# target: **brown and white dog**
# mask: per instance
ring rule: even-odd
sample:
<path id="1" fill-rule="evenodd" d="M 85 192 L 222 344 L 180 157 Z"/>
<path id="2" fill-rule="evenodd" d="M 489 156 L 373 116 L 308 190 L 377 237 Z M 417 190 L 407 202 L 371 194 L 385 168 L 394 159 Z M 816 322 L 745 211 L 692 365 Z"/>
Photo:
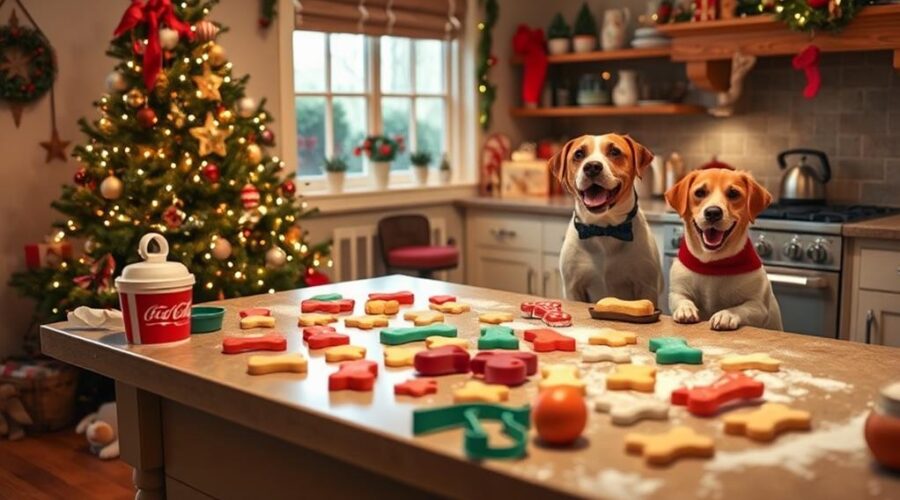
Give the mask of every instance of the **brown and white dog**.
<path id="1" fill-rule="evenodd" d="M 653 154 L 649 150 L 626 135 L 607 134 L 598 136 L 585 135 L 569 141 L 550 161 L 551 170 L 563 186 L 576 200 L 572 223 L 568 229 L 561 249 L 560 266 L 564 293 L 567 299 L 591 302 L 607 296 L 614 296 L 626 300 L 647 299 L 656 304 L 663 286 L 659 252 L 643 213 L 638 208 L 634 182 L 641 176 L 653 159 Z"/>
<path id="2" fill-rule="evenodd" d="M 782 331 L 781 313 L 765 271 L 748 235 L 749 226 L 760 212 L 768 206 L 772 199 L 771 195 L 747 173 L 724 167 L 693 171 L 666 192 L 665 196 L 668 203 L 681 217 L 684 223 L 684 235 L 677 259 L 673 262 L 670 272 L 669 304 L 675 321 L 681 323 L 692 323 L 709 320 L 710 327 L 715 330 L 732 330 L 747 325 Z"/>

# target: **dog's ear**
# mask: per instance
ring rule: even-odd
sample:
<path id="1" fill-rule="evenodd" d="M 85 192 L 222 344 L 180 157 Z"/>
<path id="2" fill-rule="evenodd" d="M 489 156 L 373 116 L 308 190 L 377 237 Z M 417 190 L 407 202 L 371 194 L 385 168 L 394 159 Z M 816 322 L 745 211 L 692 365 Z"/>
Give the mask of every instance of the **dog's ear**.
<path id="1" fill-rule="evenodd" d="M 747 192 L 747 204 L 751 222 L 755 221 L 756 217 L 772 202 L 772 197 L 770 193 L 752 177 L 749 173 L 741 172 L 741 175 L 744 180 Z"/>
<path id="2" fill-rule="evenodd" d="M 571 191 L 566 178 L 569 152 L 574 144 L 578 139 L 577 138 L 569 141 L 554 155 L 547 161 L 550 169 L 551 174 L 555 177 L 561 186 L 568 191 Z"/>
<path id="3" fill-rule="evenodd" d="M 634 163 L 636 170 L 636 175 L 642 179 L 644 174 L 654 158 L 654 154 L 646 147 L 636 141 L 628 135 L 625 135 L 624 138 L 631 146 L 634 156 Z"/>
<path id="4" fill-rule="evenodd" d="M 692 171 L 677 183 L 666 191 L 665 198 L 669 206 L 672 208 L 683 218 L 687 216 L 689 211 L 689 198 L 691 187 L 698 174 L 698 171 Z"/>

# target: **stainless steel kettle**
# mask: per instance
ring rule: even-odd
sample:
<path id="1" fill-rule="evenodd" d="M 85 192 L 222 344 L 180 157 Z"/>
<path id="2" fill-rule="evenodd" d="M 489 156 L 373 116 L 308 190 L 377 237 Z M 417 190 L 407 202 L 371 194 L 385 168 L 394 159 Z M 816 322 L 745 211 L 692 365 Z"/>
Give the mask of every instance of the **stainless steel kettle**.
<path id="1" fill-rule="evenodd" d="M 824 204 L 826 197 L 825 184 L 831 179 L 831 171 L 827 156 L 824 152 L 810 149 L 794 149 L 781 152 L 778 156 L 778 162 L 780 167 L 784 172 L 781 179 L 780 204 Z M 807 163 L 807 158 L 811 156 L 818 159 L 818 169 Z M 787 165 L 787 157 L 800 155 L 799 162 Z"/>

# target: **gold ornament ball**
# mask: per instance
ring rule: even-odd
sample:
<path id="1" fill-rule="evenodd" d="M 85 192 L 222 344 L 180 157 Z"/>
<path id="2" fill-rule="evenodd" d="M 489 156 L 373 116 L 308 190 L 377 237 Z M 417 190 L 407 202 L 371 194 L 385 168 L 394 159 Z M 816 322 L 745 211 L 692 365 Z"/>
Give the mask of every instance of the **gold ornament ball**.
<path id="1" fill-rule="evenodd" d="M 126 102 L 129 106 L 133 108 L 137 108 L 143 106 L 145 102 L 145 96 L 140 90 L 136 89 L 132 89 L 126 94 L 125 98 Z"/>
<path id="2" fill-rule="evenodd" d="M 227 61 L 227 56 L 225 50 L 222 46 L 213 43 L 208 50 L 208 59 L 210 64 L 214 67 L 218 67 L 224 65 Z"/>
<path id="3" fill-rule="evenodd" d="M 222 111 L 218 113 L 218 117 L 217 118 L 220 123 L 226 125 L 232 123 L 234 119 L 234 114 L 231 110 L 227 109 L 223 109 Z"/>
<path id="4" fill-rule="evenodd" d="M 260 147 L 256 144 L 248 144 L 246 150 L 248 159 L 250 163 L 254 165 L 259 164 L 262 160 L 262 151 Z"/>
<path id="5" fill-rule="evenodd" d="M 105 117 L 101 117 L 97 124 L 99 130 L 104 133 L 109 134 L 113 133 L 115 131 L 115 127 L 109 118 Z"/>
<path id="6" fill-rule="evenodd" d="M 108 200 L 114 200 L 120 198 L 122 194 L 124 186 L 121 180 L 114 175 L 110 175 L 103 180 L 100 185 L 100 192 L 103 197 Z"/>
<path id="7" fill-rule="evenodd" d="M 218 237 L 213 244 L 214 245 L 211 251 L 214 258 L 221 261 L 228 259 L 232 253 L 232 246 L 228 240 L 221 237 Z"/>
<path id="8" fill-rule="evenodd" d="M 267 266 L 271 268 L 279 268 L 285 264 L 286 258 L 286 253 L 281 248 L 277 247 L 273 247 L 267 251 L 265 257 Z"/>
<path id="9" fill-rule="evenodd" d="M 257 105 L 254 99 L 250 97 L 243 97 L 238 100 L 237 105 L 237 111 L 238 115 L 244 118 L 248 118 L 252 116 L 255 112 L 257 108 Z"/>

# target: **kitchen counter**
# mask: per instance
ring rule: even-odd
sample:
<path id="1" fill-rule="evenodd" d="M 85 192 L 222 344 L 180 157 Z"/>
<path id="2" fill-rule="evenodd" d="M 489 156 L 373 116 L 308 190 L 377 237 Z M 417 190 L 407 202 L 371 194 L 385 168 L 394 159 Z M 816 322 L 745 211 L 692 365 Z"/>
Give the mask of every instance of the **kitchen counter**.
<path id="1" fill-rule="evenodd" d="M 474 208 L 539 215 L 545 215 L 570 217 L 573 211 L 574 201 L 570 196 L 556 196 L 544 198 L 509 199 L 479 196 L 457 200 L 456 205 L 466 208 Z M 651 199 L 639 199 L 639 205 L 649 222 L 678 222 L 677 215 L 669 209 L 665 201 L 659 197 Z"/>
<path id="2" fill-rule="evenodd" d="M 721 416 L 697 418 L 674 406 L 670 421 L 643 421 L 629 427 L 612 426 L 608 416 L 591 410 L 585 434 L 573 448 L 549 448 L 530 438 L 526 459 L 474 462 L 463 457 L 460 429 L 412 437 L 412 409 L 452 404 L 452 391 L 469 378 L 466 374 L 438 377 L 438 394 L 418 399 L 393 396 L 393 385 L 412 376 L 412 368 L 385 368 L 377 331 L 346 329 L 352 344 L 367 347 L 367 358 L 380 362 L 374 392 L 328 392 L 327 379 L 336 366 L 326 364 L 320 352 L 308 352 L 296 327 L 300 299 L 332 291 L 356 300 L 357 312 L 369 291 L 411 290 L 416 294 L 416 308 L 425 308 L 429 294 L 454 294 L 475 311 L 445 319 L 458 327 L 460 337 L 474 340 L 478 335 L 477 312 L 489 310 L 516 312 L 526 295 L 399 276 L 386 277 L 223 301 L 225 320 L 224 331 L 192 336 L 188 342 L 162 346 L 129 346 L 122 330 L 92 330 L 61 323 L 41 327 L 42 349 L 46 354 L 117 380 L 122 458 L 136 468 L 135 480 L 145 495 L 159 493 L 170 497 L 277 498 L 304 496 L 421 498 L 429 494 L 470 498 L 559 496 L 563 497 L 785 499 L 808 497 L 853 498 L 900 498 L 900 478 L 873 465 L 863 441 L 863 424 L 879 387 L 900 378 L 900 350 L 750 328 L 727 333 L 711 332 L 706 324 L 676 325 L 666 316 L 655 324 L 631 325 L 590 320 L 585 303 L 563 302 L 576 326 L 558 329 L 576 338 L 582 349 L 590 333 L 602 325 L 635 331 L 638 345 L 624 347 L 638 364 L 654 364 L 646 345 L 651 337 L 678 335 L 704 351 L 704 365 L 659 366 L 655 396 L 666 400 L 672 390 L 685 385 L 708 384 L 721 375 L 717 361 L 730 353 L 768 352 L 784 362 L 778 373 L 748 373 L 767 385 L 765 398 L 812 412 L 813 431 L 788 433 L 767 444 L 723 434 Z M 223 334 L 247 335 L 238 329 L 238 310 L 255 306 L 269 307 L 288 340 L 288 350 L 309 356 L 308 374 L 246 375 L 247 354 L 222 355 Z M 714 439 L 717 453 L 711 459 L 682 459 L 667 467 L 653 467 L 624 451 L 624 435 L 630 432 L 663 433 L 675 425 L 686 425 Z M 579 366 L 591 400 L 602 392 L 611 363 L 582 364 L 578 353 L 540 353 L 539 364 L 564 363 Z M 509 406 L 529 404 L 538 392 L 535 380 L 511 390 Z M 538 324 L 535 320 L 517 320 L 510 325 L 518 330 Z M 394 318 L 392 327 L 408 323 Z"/>
<path id="3" fill-rule="evenodd" d="M 900 240 L 900 214 L 896 214 L 889 216 L 845 224 L 843 226 L 843 236 L 855 238 L 864 238 L 888 240 Z"/>

